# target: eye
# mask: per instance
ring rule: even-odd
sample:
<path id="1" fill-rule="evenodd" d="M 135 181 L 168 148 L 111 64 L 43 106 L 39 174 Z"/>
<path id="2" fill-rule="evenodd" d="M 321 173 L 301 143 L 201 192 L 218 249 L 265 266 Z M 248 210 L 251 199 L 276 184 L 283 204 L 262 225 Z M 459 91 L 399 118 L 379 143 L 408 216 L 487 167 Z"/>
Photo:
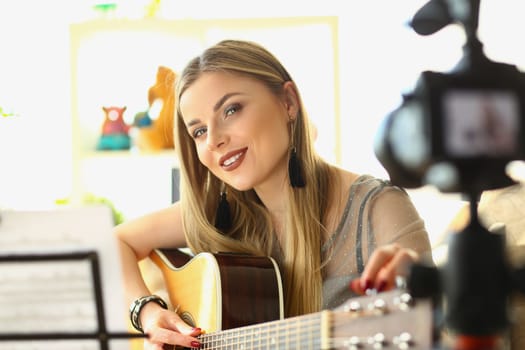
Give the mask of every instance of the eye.
<path id="1" fill-rule="evenodd" d="M 229 106 L 225 109 L 224 113 L 226 117 L 230 116 L 240 110 L 241 108 L 240 104 L 234 104 Z"/>
<path id="2" fill-rule="evenodd" d="M 196 128 L 191 134 L 194 139 L 196 139 L 203 135 L 207 130 L 207 128 L 203 127 L 199 128 Z"/>

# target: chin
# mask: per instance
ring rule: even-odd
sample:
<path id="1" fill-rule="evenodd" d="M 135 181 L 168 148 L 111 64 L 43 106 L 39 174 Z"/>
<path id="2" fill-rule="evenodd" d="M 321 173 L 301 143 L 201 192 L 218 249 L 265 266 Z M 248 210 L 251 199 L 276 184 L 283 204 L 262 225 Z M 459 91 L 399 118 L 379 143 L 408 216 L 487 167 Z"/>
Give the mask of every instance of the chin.
<path id="1" fill-rule="evenodd" d="M 243 183 L 228 183 L 228 185 L 238 191 L 247 191 L 252 189 L 255 187 L 251 184 Z"/>
<path id="2" fill-rule="evenodd" d="M 229 185 L 232 187 L 236 190 L 238 191 L 245 192 L 243 191 L 248 191 L 254 188 L 251 186 L 235 186 Z"/>

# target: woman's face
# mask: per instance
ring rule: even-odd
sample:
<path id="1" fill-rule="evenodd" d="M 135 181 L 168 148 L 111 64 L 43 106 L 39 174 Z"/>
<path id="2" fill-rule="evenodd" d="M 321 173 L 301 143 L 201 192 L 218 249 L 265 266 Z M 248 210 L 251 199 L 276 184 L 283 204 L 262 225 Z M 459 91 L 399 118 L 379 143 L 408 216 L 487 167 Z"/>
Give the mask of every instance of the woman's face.
<path id="1" fill-rule="evenodd" d="M 283 97 L 275 96 L 265 85 L 254 79 L 243 76 L 221 72 L 212 72 L 201 75 L 180 97 L 180 108 L 188 133 L 194 140 L 199 159 L 214 175 L 238 190 L 242 191 L 265 186 L 276 186 L 285 181 L 287 172 L 287 159 L 290 142 L 288 122 L 291 114 L 291 109 L 296 108 L 296 103 L 290 103 L 290 93 L 295 99 L 295 94 L 290 87 L 291 83 L 284 89 L 288 93 Z"/>

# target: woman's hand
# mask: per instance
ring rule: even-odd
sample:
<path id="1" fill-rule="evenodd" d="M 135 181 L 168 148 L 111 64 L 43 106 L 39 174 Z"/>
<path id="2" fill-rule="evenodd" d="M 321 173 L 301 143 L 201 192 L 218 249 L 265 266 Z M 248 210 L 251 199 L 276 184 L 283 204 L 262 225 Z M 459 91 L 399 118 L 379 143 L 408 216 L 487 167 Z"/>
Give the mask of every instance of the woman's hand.
<path id="1" fill-rule="evenodd" d="M 401 247 L 398 243 L 391 244 L 379 247 L 373 252 L 360 278 L 352 280 L 350 288 L 355 292 L 361 295 L 365 294 L 367 290 L 374 289 L 378 292 L 380 292 L 392 289 L 396 286 L 396 277 L 399 276 L 407 277 L 411 265 L 415 262 L 419 260 L 419 254 L 413 250 Z"/>
<path id="2" fill-rule="evenodd" d="M 162 350 L 165 344 L 177 345 L 189 348 L 191 347 L 196 348 L 200 347 L 201 343 L 196 337 L 204 332 L 199 328 L 195 328 L 190 326 L 181 319 L 175 312 L 164 309 L 154 303 L 148 303 L 143 310 L 141 320 L 144 331 L 149 337 L 144 343 L 144 350 Z"/>

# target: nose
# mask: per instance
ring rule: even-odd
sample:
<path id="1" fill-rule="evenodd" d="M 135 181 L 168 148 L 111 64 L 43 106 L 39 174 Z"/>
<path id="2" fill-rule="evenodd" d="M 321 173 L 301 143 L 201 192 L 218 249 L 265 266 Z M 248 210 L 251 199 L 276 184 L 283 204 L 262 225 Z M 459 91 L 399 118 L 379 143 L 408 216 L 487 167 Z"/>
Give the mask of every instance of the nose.
<path id="1" fill-rule="evenodd" d="M 219 128 L 215 127 L 209 127 L 207 131 L 207 141 L 206 139 L 208 150 L 213 151 L 218 149 L 227 142 L 227 138 L 226 134 L 222 132 Z"/>

